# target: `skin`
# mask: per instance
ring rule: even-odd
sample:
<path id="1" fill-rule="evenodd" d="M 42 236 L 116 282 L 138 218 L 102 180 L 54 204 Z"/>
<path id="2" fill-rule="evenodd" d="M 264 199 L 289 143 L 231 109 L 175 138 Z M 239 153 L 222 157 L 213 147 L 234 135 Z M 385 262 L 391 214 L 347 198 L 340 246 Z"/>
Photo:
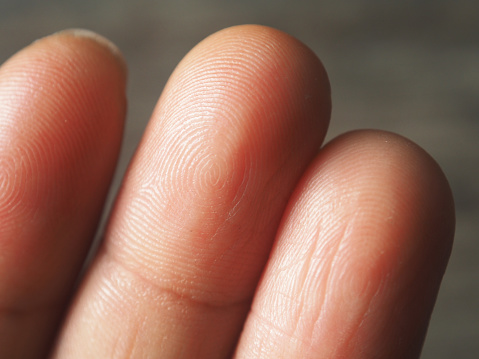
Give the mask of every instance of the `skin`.
<path id="1" fill-rule="evenodd" d="M 259 26 L 239 26 L 220 31 L 201 42 L 182 60 L 166 85 L 125 177 L 99 251 L 79 286 L 74 285 L 92 240 L 116 164 L 121 141 L 126 105 L 125 92 L 126 66 L 117 49 L 105 39 L 83 31 L 62 32 L 37 41 L 8 60 L 0 70 L 0 357 L 17 358 L 324 358 L 418 358 L 430 316 L 451 249 L 454 230 L 454 205 L 447 180 L 436 162 L 417 145 L 395 134 L 371 130 L 346 133 L 320 148 L 328 127 L 331 108 L 329 81 L 321 62 L 305 45 L 281 31 Z"/>

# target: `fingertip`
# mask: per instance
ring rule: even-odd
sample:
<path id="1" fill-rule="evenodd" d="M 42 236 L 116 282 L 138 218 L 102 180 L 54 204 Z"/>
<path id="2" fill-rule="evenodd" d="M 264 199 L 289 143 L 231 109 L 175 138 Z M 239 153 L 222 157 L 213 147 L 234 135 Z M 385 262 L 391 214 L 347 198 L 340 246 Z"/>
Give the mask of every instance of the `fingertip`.
<path id="1" fill-rule="evenodd" d="M 207 37 L 189 52 L 176 68 L 167 85 L 166 90 L 173 84 L 183 83 L 184 78 L 201 81 L 208 76 L 211 87 L 221 83 L 230 94 L 230 101 L 236 106 L 248 105 L 256 100 L 258 109 L 262 108 L 272 117 L 286 113 L 293 108 L 296 112 L 293 116 L 301 117 L 304 112 L 315 125 L 315 132 L 321 134 L 321 139 L 317 141 L 319 146 L 328 126 L 331 112 L 331 89 L 328 76 L 324 66 L 319 58 L 309 47 L 289 34 L 270 27 L 259 25 L 239 25 L 223 29 Z M 275 123 L 273 127 L 280 127 L 282 123 Z"/>
<path id="2" fill-rule="evenodd" d="M 262 25 L 252 24 L 234 26 L 224 29 L 210 36 L 205 41 L 220 39 L 237 38 L 246 43 L 247 42 L 257 43 L 258 48 L 263 47 L 277 49 L 278 64 L 282 61 L 286 62 L 285 67 L 289 66 L 290 70 L 296 72 L 299 80 L 302 74 L 306 74 L 313 83 L 321 87 L 321 99 L 326 105 L 327 111 L 331 112 L 331 88 L 327 72 L 322 62 L 316 53 L 303 42 L 289 34 L 278 29 Z M 285 77 L 294 75 L 294 73 L 290 73 L 286 71 L 283 75 Z M 282 66 L 276 64 L 278 69 L 282 69 Z M 298 83 L 298 87 L 303 86 L 303 83 Z"/>
<path id="3" fill-rule="evenodd" d="M 329 186 L 337 189 L 326 194 L 344 203 L 356 203 L 352 208 L 367 208 L 368 214 L 378 227 L 387 223 L 390 232 L 395 234 L 391 237 L 396 239 L 396 246 L 417 254 L 415 258 L 419 261 L 416 268 L 424 268 L 430 265 L 438 281 L 442 277 L 452 249 L 455 227 L 455 209 L 453 195 L 446 176 L 439 165 L 429 153 L 409 139 L 394 133 L 378 130 L 355 130 L 337 137 L 324 147 L 309 170 L 314 175 L 307 177 L 315 186 L 319 180 L 323 186 Z M 342 188 L 343 198 L 338 195 L 338 188 Z M 345 211 L 343 215 L 346 221 L 347 215 Z M 428 252 L 428 260 L 423 260 Z"/>
<path id="4" fill-rule="evenodd" d="M 449 185 L 440 167 L 423 149 L 403 137 L 383 131 L 362 130 L 347 133 L 333 140 L 322 149 L 299 183 L 286 211 L 270 258 L 255 298 L 252 313 L 245 327 L 245 339 L 240 342 L 240 350 L 248 350 L 248 344 L 255 350 L 255 343 L 279 340 L 275 334 L 264 334 L 267 328 L 281 328 L 281 333 L 288 333 L 293 340 L 289 341 L 281 339 L 281 345 L 261 348 L 269 353 L 306 353 L 328 357 L 349 357 L 376 356 L 392 358 L 418 357 L 443 274 L 450 254 L 454 231 L 454 207 Z M 296 344 L 295 338 L 303 338 L 305 343 Z M 270 303 L 283 303 L 276 307 Z"/>
<path id="5" fill-rule="evenodd" d="M 421 214 L 424 226 L 430 229 L 439 228 L 438 233 L 443 233 L 439 238 L 445 241 L 445 246 L 450 250 L 455 224 L 455 209 L 453 195 L 447 177 L 436 160 L 424 149 L 409 139 L 397 134 L 380 130 L 356 130 L 344 134 L 335 139 L 324 148 L 325 152 L 331 151 L 336 154 L 330 157 L 339 156 L 339 162 L 344 161 L 342 168 L 344 179 L 363 178 L 359 185 L 364 185 L 365 189 L 369 189 L 371 194 L 379 193 L 382 187 L 388 191 L 384 194 L 392 197 L 406 214 L 406 208 L 413 208 L 416 215 Z M 364 181 L 369 181 L 373 185 L 369 186 Z M 325 153 L 324 158 L 329 158 L 329 155 Z M 369 176 L 364 175 L 369 172 Z"/>
<path id="6" fill-rule="evenodd" d="M 347 295 L 355 294 L 353 302 L 362 296 L 370 299 L 368 312 L 359 316 L 362 320 L 361 327 L 343 349 L 390 353 L 387 357 L 395 357 L 391 352 L 396 352 L 398 357 L 416 356 L 420 351 L 437 294 L 451 253 L 455 226 L 454 203 L 450 187 L 446 177 L 439 165 L 425 150 L 410 140 L 394 133 L 375 130 L 358 130 L 340 136 L 327 145 L 317 159 L 316 176 L 322 176 L 322 189 L 335 182 L 336 190 L 325 195 L 334 203 L 337 224 L 347 224 L 347 234 L 342 236 L 343 260 L 338 260 L 337 268 L 343 267 L 343 278 L 338 281 L 338 293 L 343 293 L 345 287 Z M 397 325 L 390 327 L 391 321 Z"/>
<path id="7" fill-rule="evenodd" d="M 122 71 L 126 76 L 127 72 L 127 64 L 125 59 L 121 51 L 118 46 L 111 41 L 105 37 L 93 31 L 87 29 L 77 28 L 73 28 L 69 29 L 63 30 L 49 36 L 51 37 L 60 39 L 65 38 L 68 40 L 73 38 L 74 39 L 90 41 L 94 43 L 103 49 L 108 51 L 112 55 L 116 62 L 120 67 Z"/>
<path id="8" fill-rule="evenodd" d="M 1 177 L 3 186 L 0 198 L 0 212 L 2 236 L 2 244 L 8 243 L 10 250 L 5 253 L 5 266 L 23 263 L 8 282 L 32 286 L 42 286 L 41 280 L 31 281 L 27 278 L 34 271 L 40 273 L 36 266 L 42 253 L 51 247 L 79 246 L 84 251 L 95 228 L 98 213 L 115 167 L 121 141 L 126 106 L 125 85 L 125 74 L 119 61 L 110 48 L 99 40 L 89 40 L 96 35 L 76 31 L 52 35 L 37 41 L 11 57 L 0 69 L 0 161 L 2 165 Z M 66 242 L 61 246 L 56 246 L 56 240 L 70 230 L 76 230 L 79 243 Z M 51 239 L 48 244 L 33 240 L 39 237 Z M 44 275 L 47 281 L 51 279 L 50 275 Z M 80 195 L 84 191 L 92 196 Z M 48 265 L 39 265 L 43 270 Z M 75 218 L 83 211 L 84 215 Z"/>
<path id="9" fill-rule="evenodd" d="M 128 70 L 127 63 L 119 47 L 113 42 L 107 38 L 91 30 L 80 28 L 71 28 L 67 29 L 64 29 L 33 41 L 31 45 L 23 50 L 26 50 L 32 47 L 41 46 L 45 46 L 45 43 L 58 43 L 64 46 L 68 45 L 71 46 L 86 46 L 85 52 L 91 51 L 95 46 L 97 51 L 103 52 L 106 56 L 110 56 L 120 68 L 122 73 L 127 74 Z"/>
<path id="10" fill-rule="evenodd" d="M 263 195 L 279 205 L 271 205 L 261 214 L 267 223 L 279 222 L 280 209 L 285 205 L 291 189 L 316 153 L 327 131 L 331 106 L 328 78 L 323 66 L 317 56 L 301 42 L 278 30 L 258 25 L 241 25 L 222 30 L 208 37 L 192 49 L 179 64 L 170 78 L 157 105 L 127 176 L 109 226 L 112 240 L 106 242 L 109 249 L 128 258 L 137 256 L 139 247 L 150 244 L 145 241 L 149 234 L 172 222 L 171 213 L 177 213 L 177 219 L 184 217 L 184 208 L 190 208 L 189 217 L 197 206 L 202 206 L 201 217 L 211 221 L 210 228 L 215 230 L 226 214 L 244 222 L 253 227 L 258 223 L 249 219 L 250 211 L 243 211 L 249 201 L 256 201 L 255 190 L 264 186 Z M 149 223 L 138 217 L 139 221 L 116 221 L 134 208 L 130 200 L 122 201 L 123 196 L 130 199 L 133 193 L 138 193 L 138 197 L 152 192 L 158 195 L 154 202 L 148 194 L 149 212 L 158 212 Z M 263 240 L 257 261 L 259 267 L 267 255 L 271 241 Z M 127 226 L 146 234 L 130 239 L 119 231 Z M 202 236 L 207 237 L 210 232 L 203 220 Z M 154 240 L 147 252 L 157 250 L 158 244 Z M 256 266 L 250 266 L 252 272 L 258 273 Z M 136 201 L 143 208 L 145 201 Z M 163 248 L 157 258 L 165 255 Z M 174 273 L 178 273 L 176 261 Z"/>
<path id="11" fill-rule="evenodd" d="M 76 31 L 53 35 L 35 42 L 10 58 L 0 69 L 0 246 L 1 250 L 0 269 L 0 281 L 0 331 L 6 334 L 0 349 L 0 357 L 12 357 L 12 353 L 22 352 L 26 355 L 42 355 L 48 347 L 94 234 L 115 167 L 120 147 L 126 107 L 125 85 L 126 75 L 123 66 L 111 47 L 94 35 Z M 18 344 L 29 342 L 27 347 Z"/>

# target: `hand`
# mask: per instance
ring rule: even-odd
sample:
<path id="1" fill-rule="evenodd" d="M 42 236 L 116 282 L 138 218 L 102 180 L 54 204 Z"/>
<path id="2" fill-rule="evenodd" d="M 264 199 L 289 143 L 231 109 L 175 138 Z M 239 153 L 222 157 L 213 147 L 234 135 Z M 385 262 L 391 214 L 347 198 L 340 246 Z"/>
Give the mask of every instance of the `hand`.
<path id="1" fill-rule="evenodd" d="M 422 149 L 400 136 L 378 131 L 356 131 L 338 137 L 318 151 L 327 130 L 330 113 L 330 91 L 326 72 L 314 54 L 300 42 L 277 30 L 256 26 L 244 26 L 226 29 L 206 39 L 191 51 L 177 67 L 166 86 L 124 180 L 100 248 L 79 287 L 74 287 L 93 237 L 118 156 L 125 114 L 125 88 L 126 68 L 116 48 L 103 39 L 86 32 L 62 32 L 35 42 L 5 63 L 0 71 L 0 358 L 39 358 L 51 351 L 54 358 L 322 358 L 417 358 L 451 248 L 454 229 L 454 210 L 449 186 L 439 167 Z"/>

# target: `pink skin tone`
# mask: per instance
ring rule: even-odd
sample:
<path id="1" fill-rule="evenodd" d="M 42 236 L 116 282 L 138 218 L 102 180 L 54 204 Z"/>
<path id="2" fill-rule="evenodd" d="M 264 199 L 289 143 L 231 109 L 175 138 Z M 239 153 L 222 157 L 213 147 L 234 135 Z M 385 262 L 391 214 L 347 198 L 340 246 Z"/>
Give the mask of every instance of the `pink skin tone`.
<path id="1" fill-rule="evenodd" d="M 215 33 L 196 46 L 180 63 L 166 85 L 126 175 L 97 256 L 76 291 L 72 289 L 90 245 L 118 157 L 126 109 L 125 89 L 126 65 L 117 48 L 102 37 L 83 31 L 67 31 L 42 39 L 16 54 L 0 70 L 0 358 L 43 358 L 48 352 L 54 358 L 418 358 L 434 302 L 449 257 L 454 231 L 454 207 L 447 180 L 433 159 L 415 144 L 395 134 L 372 130 L 347 133 L 321 148 L 332 108 L 327 74 L 318 58 L 302 43 L 281 31 L 259 26 L 238 26 Z"/>

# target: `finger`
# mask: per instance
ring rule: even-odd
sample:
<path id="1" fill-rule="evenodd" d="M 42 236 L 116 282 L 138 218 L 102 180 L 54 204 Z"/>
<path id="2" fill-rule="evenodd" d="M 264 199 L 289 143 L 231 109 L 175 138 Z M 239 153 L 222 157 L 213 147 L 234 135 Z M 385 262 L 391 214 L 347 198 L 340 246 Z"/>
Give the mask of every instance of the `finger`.
<path id="1" fill-rule="evenodd" d="M 426 153 L 410 142 L 398 136 L 381 132 L 366 131 L 348 134 L 337 139 L 323 149 L 298 186 L 287 209 L 273 250 L 246 323 L 235 358 L 414 358 L 419 356 L 429 319 L 450 251 L 454 228 L 454 211 L 449 187 L 440 169 Z"/>
<path id="2" fill-rule="evenodd" d="M 38 41 L 17 54 L 4 64 L 0 71 L 0 358 L 18 358 L 43 357 L 47 348 L 92 238 L 115 165 L 120 143 L 125 106 L 124 89 L 125 76 L 123 64 L 104 40 L 84 31 L 71 31 L 54 35 Z"/>
<path id="3" fill-rule="evenodd" d="M 83 287 L 68 319 L 56 352 L 57 357 L 101 358 L 108 357 L 206 358 L 222 358 L 232 352 L 287 199 L 300 175 L 317 150 L 327 128 L 330 110 L 329 87 L 324 69 L 315 55 L 302 44 L 279 31 L 257 26 L 241 26 L 219 32 L 198 45 L 180 64 L 168 82 L 125 181 L 106 234 L 105 243 Z"/>

